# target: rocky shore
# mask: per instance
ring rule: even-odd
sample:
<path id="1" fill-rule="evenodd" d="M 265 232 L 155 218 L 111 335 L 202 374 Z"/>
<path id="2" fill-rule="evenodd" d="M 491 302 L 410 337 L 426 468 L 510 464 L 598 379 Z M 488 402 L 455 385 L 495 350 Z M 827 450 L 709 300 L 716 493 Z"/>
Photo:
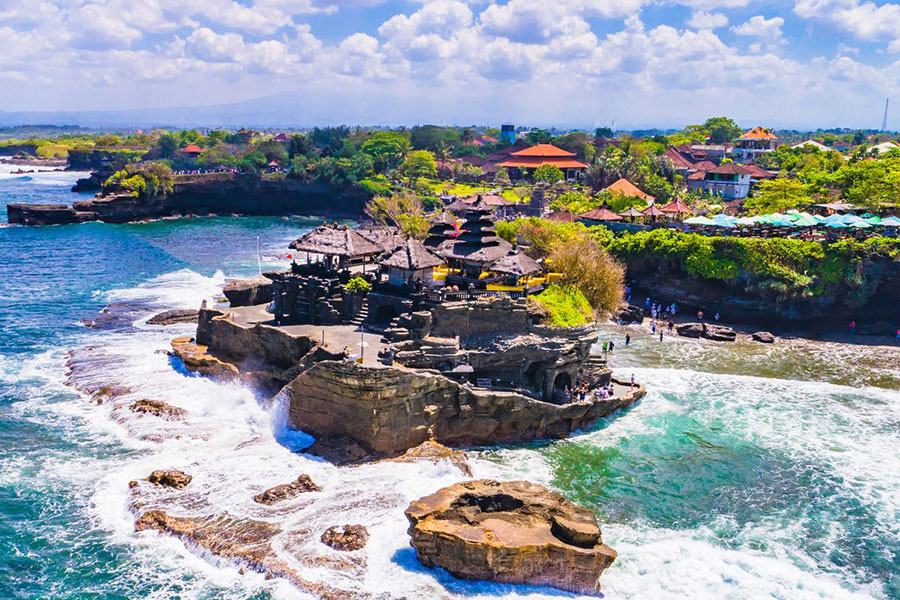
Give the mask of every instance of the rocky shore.
<path id="1" fill-rule="evenodd" d="M 7 209 L 10 224 L 33 225 L 56 225 L 96 221 L 119 223 L 188 216 L 231 215 L 263 216 L 301 214 L 312 214 L 340 218 L 359 218 L 370 195 L 361 189 L 353 187 L 337 187 L 325 184 L 304 183 L 288 179 L 269 179 L 231 173 L 213 173 L 208 174 L 176 176 L 173 193 L 146 200 L 127 194 L 113 194 L 75 202 L 71 205 L 38 205 L 10 204 Z M 79 190 L 92 188 L 89 182 L 79 182 Z"/>

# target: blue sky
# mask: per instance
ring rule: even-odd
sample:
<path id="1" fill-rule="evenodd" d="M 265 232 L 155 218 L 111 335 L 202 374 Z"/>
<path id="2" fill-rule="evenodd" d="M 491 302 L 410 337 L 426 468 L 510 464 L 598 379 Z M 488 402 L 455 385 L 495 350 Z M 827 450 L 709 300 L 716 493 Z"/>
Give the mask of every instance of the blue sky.
<path id="1" fill-rule="evenodd" d="M 0 0 L 0 110 L 108 110 L 216 105 L 260 99 L 259 111 L 288 115 L 289 123 L 411 124 L 418 123 L 495 124 L 506 120 L 523 124 L 589 127 L 614 123 L 621 128 L 680 126 L 713 115 L 730 115 L 743 124 L 782 127 L 879 127 L 885 97 L 892 96 L 897 108 L 888 125 L 900 129 L 900 3 L 857 0 L 569 0 L 427 1 L 329 0 Z"/>

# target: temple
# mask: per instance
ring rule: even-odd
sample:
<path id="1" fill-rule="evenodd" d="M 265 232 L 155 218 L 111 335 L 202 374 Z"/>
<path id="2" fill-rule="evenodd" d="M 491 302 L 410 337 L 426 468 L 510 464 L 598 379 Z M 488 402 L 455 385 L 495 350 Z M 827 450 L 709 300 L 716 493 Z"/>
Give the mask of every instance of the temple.
<path id="1" fill-rule="evenodd" d="M 554 165 L 562 171 L 566 180 L 573 180 L 587 169 L 587 165 L 575 159 L 575 154 L 549 144 L 539 144 L 510 153 L 509 157 L 498 165 L 507 169 L 512 179 L 531 178 L 537 168 L 544 165 Z"/>

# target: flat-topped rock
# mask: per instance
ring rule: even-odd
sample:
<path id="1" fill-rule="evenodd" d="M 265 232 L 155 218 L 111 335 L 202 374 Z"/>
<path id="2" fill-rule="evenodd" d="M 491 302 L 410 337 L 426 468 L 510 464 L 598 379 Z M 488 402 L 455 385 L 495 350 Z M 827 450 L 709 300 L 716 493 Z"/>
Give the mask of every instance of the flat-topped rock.
<path id="1" fill-rule="evenodd" d="M 148 414 L 168 420 L 182 420 L 188 412 L 184 409 L 174 406 L 162 401 L 155 400 L 141 399 L 131 404 L 129 408 L 132 412 L 140 414 Z"/>
<path id="2" fill-rule="evenodd" d="M 261 504 L 269 505 L 273 505 L 279 502 L 293 498 L 304 493 L 321 491 L 321 488 L 313 482 L 309 475 L 303 474 L 298 477 L 298 479 L 292 482 L 275 486 L 258 495 L 254 496 L 254 501 Z"/>
<path id="3" fill-rule="evenodd" d="M 197 344 L 189 337 L 180 337 L 172 340 L 171 345 L 174 353 L 184 364 L 186 369 L 221 381 L 228 381 L 238 379 L 240 374 L 235 366 L 210 354 L 206 346 Z"/>
<path id="4" fill-rule="evenodd" d="M 272 301 L 273 297 L 273 285 L 271 280 L 265 277 L 260 276 L 255 278 L 231 281 L 224 286 L 223 292 L 232 307 L 250 306 L 268 303 Z"/>
<path id="5" fill-rule="evenodd" d="M 580 594 L 599 594 L 599 577 L 615 560 L 617 552 L 602 543 L 601 532 L 594 514 L 542 486 L 525 481 L 503 482 L 480 480 L 455 484 L 411 503 L 405 512 L 410 524 L 409 533 L 418 558 L 426 567 L 441 567 L 457 578 L 518 584 L 545 585 Z"/>
<path id="6" fill-rule="evenodd" d="M 692 338 L 702 338 L 714 341 L 736 341 L 737 334 L 733 329 L 729 327 L 704 323 L 688 323 L 676 326 L 677 335 Z"/>
<path id="7" fill-rule="evenodd" d="M 196 323 L 199 315 L 199 310 L 195 309 L 173 309 L 158 314 L 150 318 L 147 323 L 151 325 L 159 325 L 163 326 L 186 323 Z"/>
<path id="8" fill-rule="evenodd" d="M 770 344 L 774 343 L 776 338 L 772 333 L 767 332 L 763 331 L 755 332 L 751 336 L 753 340 L 761 343 Z"/>

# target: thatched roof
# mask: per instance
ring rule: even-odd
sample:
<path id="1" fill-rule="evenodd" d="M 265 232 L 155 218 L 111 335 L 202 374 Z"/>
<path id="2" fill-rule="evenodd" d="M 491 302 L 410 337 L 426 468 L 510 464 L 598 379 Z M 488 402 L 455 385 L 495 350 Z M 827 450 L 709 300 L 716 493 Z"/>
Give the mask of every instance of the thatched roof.
<path id="1" fill-rule="evenodd" d="M 623 217 L 632 217 L 632 218 L 645 216 L 643 213 L 632 206 L 628 209 L 617 214 Z"/>
<path id="2" fill-rule="evenodd" d="M 568 211 L 558 211 L 551 214 L 548 218 L 548 220 L 556 222 L 565 223 L 571 223 L 575 221 L 575 215 Z"/>
<path id="3" fill-rule="evenodd" d="M 578 215 L 578 219 L 598 221 L 621 221 L 622 217 L 606 207 L 599 207 Z"/>
<path id="4" fill-rule="evenodd" d="M 313 230 L 290 244 L 290 248 L 299 251 L 325 255 L 353 258 L 378 255 L 383 252 L 381 246 L 367 239 L 354 230 L 344 225 L 329 225 L 325 224 Z"/>
<path id="5" fill-rule="evenodd" d="M 498 260 L 489 266 L 490 270 L 497 273 L 513 275 L 519 277 L 542 271 L 541 265 L 533 259 L 522 253 L 514 253 L 506 256 Z"/>
<path id="6" fill-rule="evenodd" d="M 512 245 L 501 238 L 494 236 L 485 239 L 479 244 L 468 243 L 463 240 L 449 240 L 440 246 L 438 252 L 443 258 L 467 261 L 486 265 L 492 263 L 509 254 L 512 249 Z"/>
<path id="7" fill-rule="evenodd" d="M 354 230 L 367 240 L 379 246 L 383 252 L 389 251 L 402 243 L 405 239 L 397 227 L 389 226 L 372 226 L 368 227 L 362 227 Z"/>
<path id="8" fill-rule="evenodd" d="M 427 249 L 422 243 L 413 239 L 406 239 L 399 245 L 378 259 L 378 264 L 384 266 L 394 267 L 406 270 L 417 270 L 431 268 L 444 264 L 444 260 L 440 258 Z"/>

